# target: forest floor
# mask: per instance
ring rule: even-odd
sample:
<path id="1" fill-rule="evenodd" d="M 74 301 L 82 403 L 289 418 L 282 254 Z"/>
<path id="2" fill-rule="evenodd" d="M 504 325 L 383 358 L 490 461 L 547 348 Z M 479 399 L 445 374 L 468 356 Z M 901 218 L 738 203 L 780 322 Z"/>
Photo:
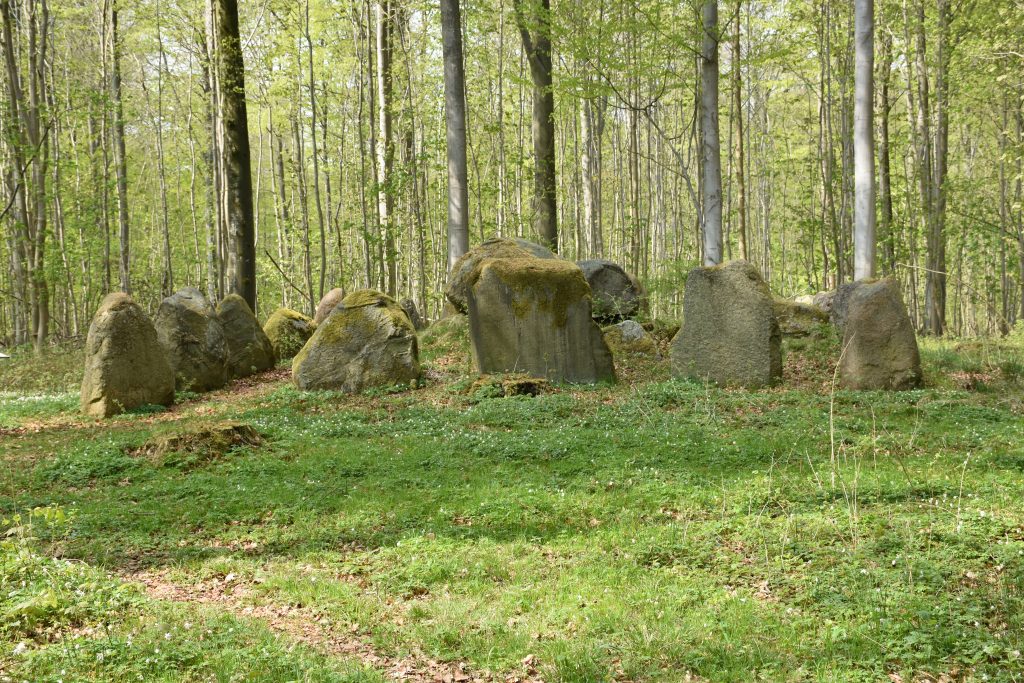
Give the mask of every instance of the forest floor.
<path id="1" fill-rule="evenodd" d="M 144 411 L 96 422 L 76 414 L 81 351 L 71 348 L 39 360 L 21 353 L 0 368 L 0 504 L 0 674 L 0 681 L 534 681 L 590 683 L 600 681 L 1022 681 L 1024 672 L 1024 343 L 923 341 L 927 388 L 905 393 L 832 392 L 835 341 L 797 342 L 786 351 L 786 385 L 757 392 L 725 390 L 668 379 L 666 363 L 621 358 L 616 386 L 553 387 L 534 397 L 497 398 L 495 388 L 468 380 L 463 339 L 424 338 L 428 380 L 424 388 L 359 396 L 297 392 L 281 369 L 207 395 L 185 394 L 171 411 Z"/>

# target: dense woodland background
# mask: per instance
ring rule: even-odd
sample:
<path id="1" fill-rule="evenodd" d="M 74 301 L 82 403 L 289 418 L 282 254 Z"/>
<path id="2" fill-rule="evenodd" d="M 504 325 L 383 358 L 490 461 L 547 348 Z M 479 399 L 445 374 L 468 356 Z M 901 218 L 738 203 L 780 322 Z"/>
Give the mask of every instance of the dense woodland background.
<path id="1" fill-rule="evenodd" d="M 3 154 L 0 196 L 0 344 L 83 335 L 96 304 L 109 291 L 125 285 L 147 309 L 176 288 L 195 284 L 216 299 L 225 291 L 226 226 L 216 201 L 220 152 L 212 124 L 208 7 L 196 0 L 0 0 L 3 28 L 0 127 Z M 439 314 L 447 266 L 447 187 L 440 18 L 437 4 L 414 1 L 252 0 L 239 6 L 251 146 L 260 316 L 283 304 L 310 313 L 326 289 L 372 286 L 412 299 L 431 316 Z M 898 277 L 916 326 L 958 335 L 1005 334 L 1024 314 L 1024 6 L 1009 0 L 878 0 L 875 10 L 876 170 L 878 181 L 879 270 Z M 651 291 L 653 316 L 679 317 L 684 273 L 701 262 L 700 3 L 662 0 L 583 0 L 551 4 L 560 253 L 569 258 L 610 257 L 638 274 Z M 853 2 L 729 0 L 720 4 L 720 92 L 726 258 L 746 257 L 759 266 L 775 292 L 785 295 L 812 293 L 852 279 L 853 123 Z M 496 234 L 536 239 L 531 223 L 533 177 L 530 74 L 512 0 L 473 0 L 462 4 L 467 106 L 471 243 Z M 945 320 L 926 321 L 926 290 L 939 301 Z"/>

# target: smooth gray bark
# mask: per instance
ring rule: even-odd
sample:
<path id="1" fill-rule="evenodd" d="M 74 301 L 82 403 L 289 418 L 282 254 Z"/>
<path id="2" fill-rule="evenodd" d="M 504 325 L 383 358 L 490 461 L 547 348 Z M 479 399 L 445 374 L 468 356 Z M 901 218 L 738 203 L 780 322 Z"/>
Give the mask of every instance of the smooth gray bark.
<path id="1" fill-rule="evenodd" d="M 711 266 L 721 264 L 723 251 L 722 228 L 722 192 L 719 124 L 719 111 L 718 12 L 717 0 L 704 0 L 702 12 L 703 35 L 701 57 L 701 104 L 703 159 L 703 227 L 704 265 Z"/>
<path id="2" fill-rule="evenodd" d="M 469 249 L 469 219 L 468 174 L 466 140 L 466 105 L 460 5 L 459 0 L 441 0 L 441 17 L 443 50 L 448 171 L 448 269 Z"/>
<path id="3" fill-rule="evenodd" d="M 855 193 L 854 220 L 854 276 L 856 280 L 875 277 L 876 269 L 876 229 L 873 113 L 874 109 L 874 25 L 873 20 L 874 0 L 855 0 L 855 85 L 854 108 L 854 171 Z"/>

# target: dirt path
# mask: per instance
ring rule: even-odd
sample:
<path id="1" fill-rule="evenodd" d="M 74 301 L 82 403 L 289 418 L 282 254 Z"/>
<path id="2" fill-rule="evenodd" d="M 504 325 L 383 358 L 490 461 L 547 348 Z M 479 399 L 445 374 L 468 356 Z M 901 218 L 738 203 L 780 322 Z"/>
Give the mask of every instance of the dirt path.
<path id="1" fill-rule="evenodd" d="M 365 665 L 384 672 L 389 679 L 417 683 L 544 683 L 536 669 L 536 662 L 532 655 L 523 660 L 521 672 L 501 675 L 485 671 L 474 671 L 466 662 L 444 662 L 429 658 L 419 652 L 403 657 L 385 655 L 367 641 L 358 629 L 342 631 L 308 607 L 252 603 L 250 586 L 232 576 L 207 580 L 195 585 L 185 586 L 170 581 L 165 570 L 157 570 L 125 575 L 124 579 L 141 585 L 148 596 L 156 600 L 212 606 L 241 618 L 257 619 L 265 623 L 271 630 L 324 654 L 359 661 Z"/>

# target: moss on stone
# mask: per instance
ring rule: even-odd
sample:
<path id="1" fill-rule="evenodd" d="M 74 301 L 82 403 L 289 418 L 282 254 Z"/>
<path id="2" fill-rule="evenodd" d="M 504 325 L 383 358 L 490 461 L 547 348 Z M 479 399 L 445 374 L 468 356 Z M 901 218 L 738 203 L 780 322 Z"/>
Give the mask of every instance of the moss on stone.
<path id="1" fill-rule="evenodd" d="M 273 346 L 275 354 L 278 359 L 285 359 L 293 357 L 309 339 L 315 328 L 311 320 L 304 315 L 291 309 L 279 308 L 268 319 L 264 329 Z"/>
<path id="2" fill-rule="evenodd" d="M 535 302 L 540 310 L 551 314 L 558 328 L 565 325 L 569 306 L 591 296 L 591 290 L 580 268 L 572 262 L 552 259 L 521 258 L 487 259 L 481 263 L 481 270 L 488 269 L 511 290 L 512 298 L 512 308 L 517 318 L 524 318 L 529 315 Z"/>

